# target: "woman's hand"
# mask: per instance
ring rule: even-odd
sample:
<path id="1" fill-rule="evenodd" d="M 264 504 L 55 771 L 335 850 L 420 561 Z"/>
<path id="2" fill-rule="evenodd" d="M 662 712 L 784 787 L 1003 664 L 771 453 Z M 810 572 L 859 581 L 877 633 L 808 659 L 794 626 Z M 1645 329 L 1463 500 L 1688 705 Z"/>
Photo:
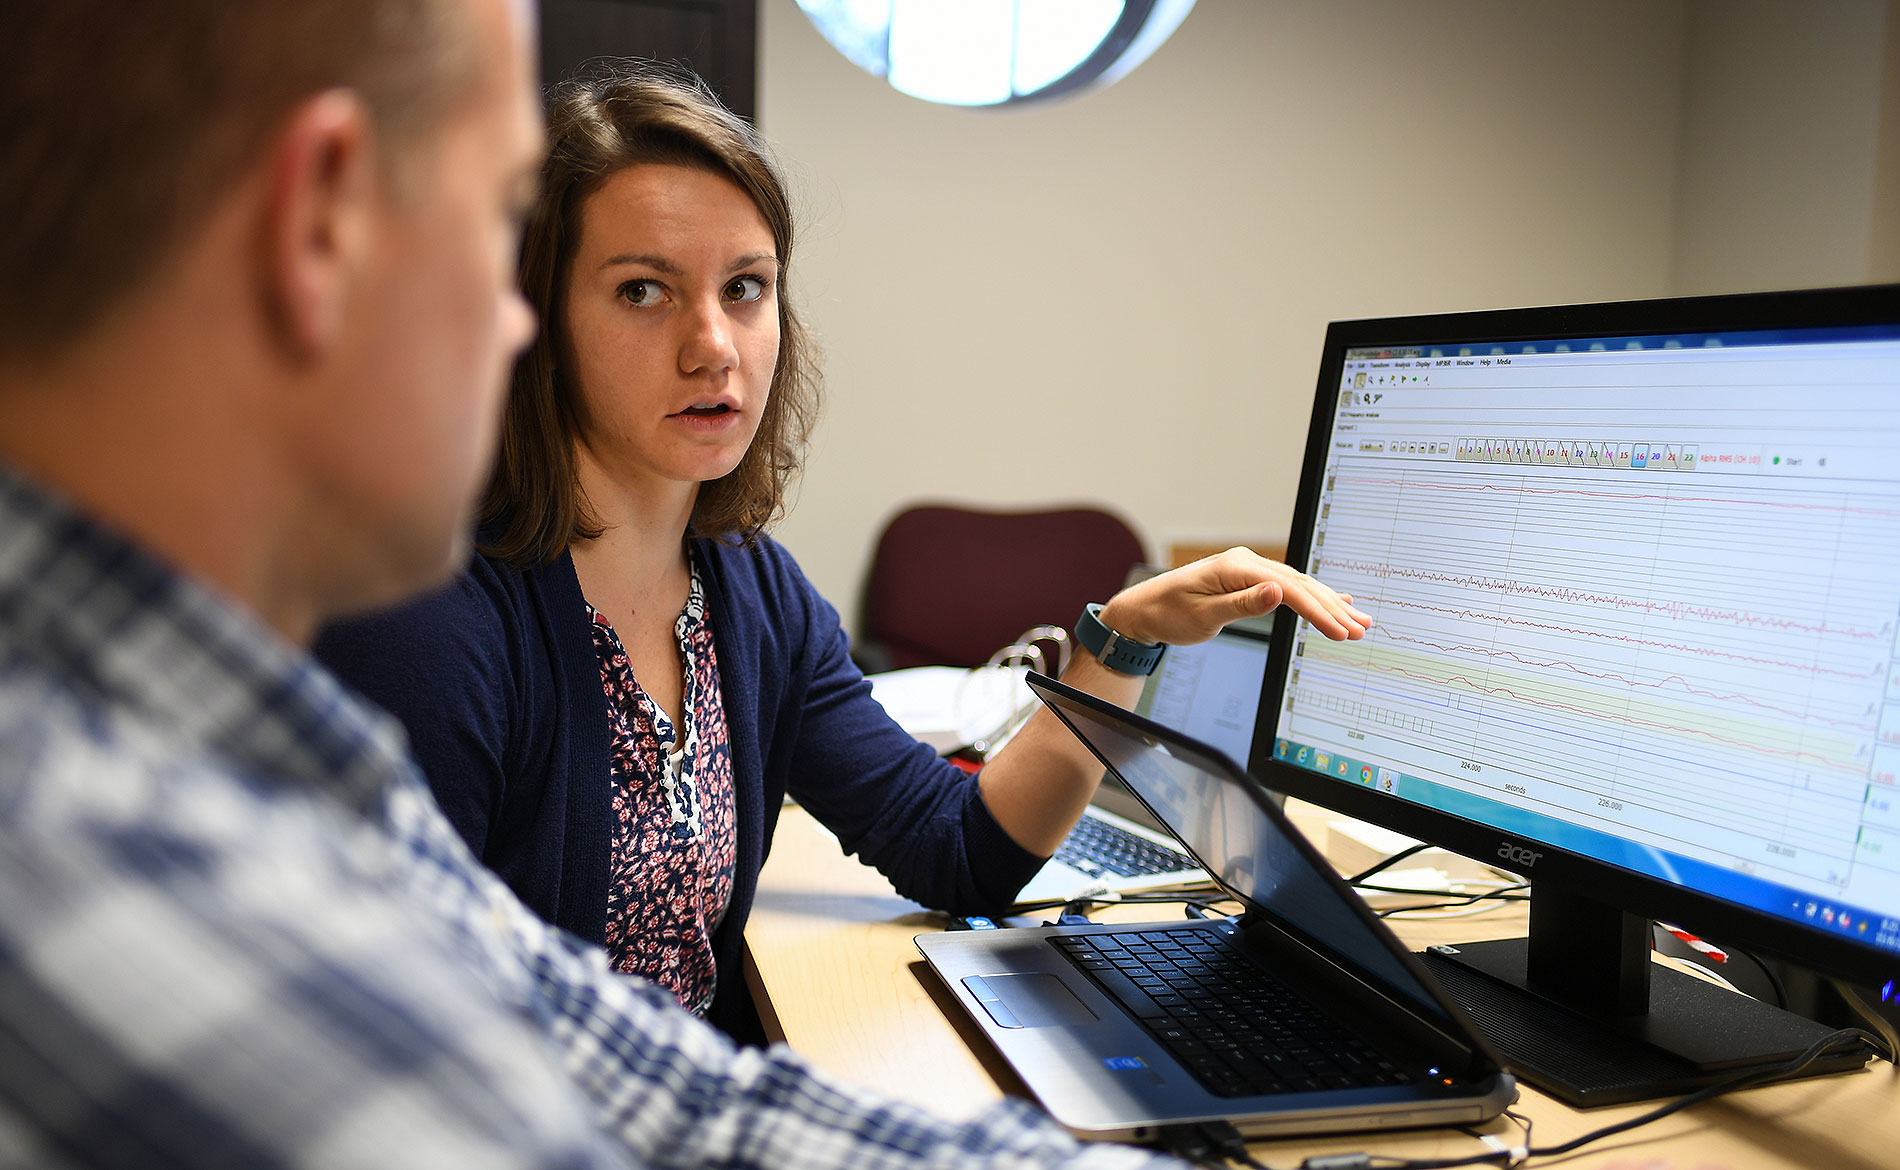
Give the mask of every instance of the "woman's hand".
<path id="1" fill-rule="evenodd" d="M 1103 623 L 1123 636 L 1141 641 L 1181 645 L 1205 642 L 1234 620 L 1264 615 L 1284 603 L 1333 640 L 1360 639 L 1371 624 L 1370 617 L 1352 606 L 1350 599 L 1307 575 L 1238 547 L 1157 576 L 1118 593 L 1105 604 L 1100 616 Z M 1046 710 L 1038 710 L 1024 727 L 978 775 L 988 810 L 1016 842 L 1037 855 L 1049 856 L 1073 826 L 1102 776 L 1102 767 L 1074 735 Z M 1134 707 L 1144 680 L 1102 665 L 1093 655 L 1078 654 L 1064 673 L 1064 681 L 1125 707 Z"/>
<path id="2" fill-rule="evenodd" d="M 1342 595 L 1311 576 L 1240 546 L 1143 581 L 1115 595 L 1102 609 L 1102 623 L 1127 638 L 1150 643 L 1193 644 L 1211 639 L 1224 626 L 1238 619 L 1263 615 L 1284 604 L 1333 640 L 1360 639 L 1372 623 L 1370 616 L 1353 607 L 1350 595 Z"/>

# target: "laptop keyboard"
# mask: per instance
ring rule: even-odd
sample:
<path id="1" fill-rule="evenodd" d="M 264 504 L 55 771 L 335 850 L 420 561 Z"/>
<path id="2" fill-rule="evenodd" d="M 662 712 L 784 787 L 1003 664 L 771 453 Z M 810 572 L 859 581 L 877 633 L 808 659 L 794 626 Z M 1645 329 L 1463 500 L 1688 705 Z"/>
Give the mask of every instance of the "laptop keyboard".
<path id="1" fill-rule="evenodd" d="M 1211 1094 L 1232 1097 L 1398 1084 L 1412 1080 L 1391 1062 L 1294 995 L 1264 970 L 1235 953 L 1213 932 L 1168 930 L 1058 936 L 1050 941 L 1134 1016 Z"/>
<path id="2" fill-rule="evenodd" d="M 1194 863 L 1185 855 L 1097 818 L 1085 815 L 1055 852 L 1054 858 L 1094 877 L 1108 876 L 1126 878 L 1174 872 L 1192 868 Z"/>

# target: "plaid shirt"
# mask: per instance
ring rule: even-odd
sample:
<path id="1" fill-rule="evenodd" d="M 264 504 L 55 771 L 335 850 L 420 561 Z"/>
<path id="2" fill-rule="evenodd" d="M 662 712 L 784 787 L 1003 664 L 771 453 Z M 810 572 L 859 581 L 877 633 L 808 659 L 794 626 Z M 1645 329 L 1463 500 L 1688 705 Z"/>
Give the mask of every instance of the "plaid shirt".
<path id="1" fill-rule="evenodd" d="M 1129 1147 L 1079 1145 L 1028 1105 L 1007 1101 L 956 1125 L 822 1077 L 786 1049 L 738 1050 L 652 985 L 610 973 L 602 954 L 545 925 L 470 856 L 409 763 L 394 723 L 356 703 L 314 662 L 240 611 L 5 471 L 0 471 L 0 1166 L 454 1167 L 651 1165 L 672 1167 L 1141 1166 L 1157 1160 Z"/>

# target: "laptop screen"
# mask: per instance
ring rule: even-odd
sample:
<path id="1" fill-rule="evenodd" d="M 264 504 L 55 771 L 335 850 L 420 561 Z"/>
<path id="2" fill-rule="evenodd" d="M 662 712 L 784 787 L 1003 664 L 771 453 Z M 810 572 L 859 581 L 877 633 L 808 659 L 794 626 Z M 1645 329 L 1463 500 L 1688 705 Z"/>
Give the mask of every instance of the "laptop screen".
<path id="1" fill-rule="evenodd" d="M 1180 840 L 1199 863 L 1233 894 L 1300 935 L 1315 948 L 1336 955 L 1344 967 L 1377 977 L 1387 990 L 1434 1017 L 1445 1019 L 1443 1008 L 1396 952 L 1392 936 L 1379 928 L 1353 894 L 1321 867 L 1326 863 L 1279 817 L 1267 790 L 1188 746 L 1141 735 L 1123 724 L 1125 712 L 1111 717 L 1068 697 L 1033 675 L 1030 683 L 1075 732 Z"/>
<path id="2" fill-rule="evenodd" d="M 1145 685 L 1136 711 L 1159 723 L 1209 744 L 1238 761 L 1249 760 L 1270 650 L 1271 616 L 1249 625 L 1238 624 L 1226 628 L 1212 640 L 1194 645 L 1171 646 Z"/>

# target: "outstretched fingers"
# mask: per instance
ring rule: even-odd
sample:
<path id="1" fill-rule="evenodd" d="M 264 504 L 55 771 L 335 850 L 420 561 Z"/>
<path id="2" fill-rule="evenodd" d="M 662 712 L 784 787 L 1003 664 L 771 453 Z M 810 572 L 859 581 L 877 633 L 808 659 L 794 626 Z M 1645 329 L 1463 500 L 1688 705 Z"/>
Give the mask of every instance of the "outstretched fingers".
<path id="1" fill-rule="evenodd" d="M 1289 569 L 1288 578 L 1280 583 L 1284 604 L 1305 619 L 1324 635 L 1333 640 L 1355 640 L 1363 637 L 1373 623 L 1370 615 L 1353 606 L 1351 596 L 1340 593 L 1308 574 Z"/>

